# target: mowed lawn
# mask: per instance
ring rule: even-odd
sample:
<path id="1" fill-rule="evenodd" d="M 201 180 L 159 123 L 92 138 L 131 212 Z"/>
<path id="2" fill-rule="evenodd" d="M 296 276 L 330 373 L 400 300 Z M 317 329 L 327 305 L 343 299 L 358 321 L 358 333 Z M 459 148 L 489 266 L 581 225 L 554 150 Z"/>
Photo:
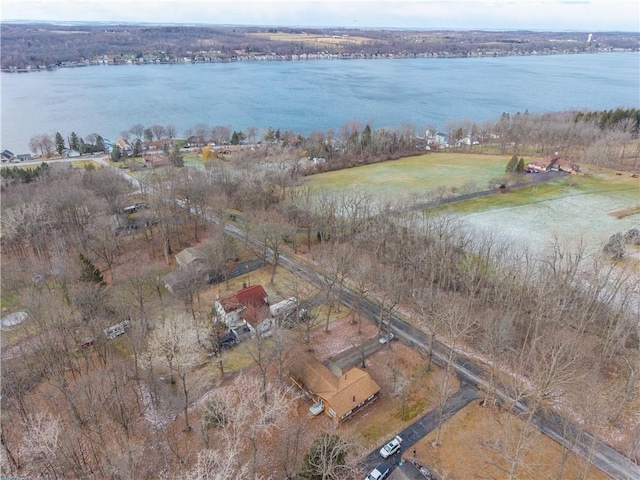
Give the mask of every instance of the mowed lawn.
<path id="1" fill-rule="evenodd" d="M 389 194 L 416 194 L 442 187 L 449 189 L 453 187 L 461 188 L 468 182 L 474 182 L 478 190 L 486 189 L 490 180 L 503 177 L 510 156 L 445 153 L 430 153 L 424 155 L 353 168 L 319 174 L 311 176 L 311 184 L 314 188 L 335 191 L 347 191 L 353 187 L 370 193 Z"/>

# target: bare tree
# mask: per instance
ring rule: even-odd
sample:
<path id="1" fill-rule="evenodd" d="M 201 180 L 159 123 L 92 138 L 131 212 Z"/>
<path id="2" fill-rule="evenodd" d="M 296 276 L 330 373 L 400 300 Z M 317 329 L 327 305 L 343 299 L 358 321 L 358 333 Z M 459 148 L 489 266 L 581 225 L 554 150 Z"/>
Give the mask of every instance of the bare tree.
<path id="1" fill-rule="evenodd" d="M 179 378 L 184 399 L 183 407 L 185 420 L 185 431 L 191 431 L 188 412 L 190 390 L 197 381 L 197 377 L 188 382 L 189 375 L 193 372 L 194 368 L 200 364 L 202 355 L 201 344 L 206 338 L 206 330 L 195 321 L 192 316 L 183 316 L 164 318 L 162 322 L 158 323 L 151 338 L 151 349 L 159 354 L 166 361 L 173 381 L 173 375 L 176 374 Z"/>
<path id="2" fill-rule="evenodd" d="M 358 328 L 358 334 L 362 333 L 362 316 L 361 312 L 364 299 L 371 287 L 371 276 L 374 270 L 370 257 L 366 254 L 360 253 L 356 257 L 350 267 L 349 277 L 352 287 L 355 291 L 357 298 L 356 308 L 352 310 L 352 323 L 355 323 L 357 316 Z"/>
<path id="3" fill-rule="evenodd" d="M 111 214 L 120 214 L 122 211 L 122 200 L 124 195 L 130 191 L 130 187 L 125 180 L 112 169 L 105 168 L 92 171 L 84 172 L 83 179 L 84 186 L 106 201 L 109 207 Z"/>
<path id="4" fill-rule="evenodd" d="M 315 439 L 309 451 L 305 456 L 302 469 L 300 476 L 306 479 L 320 478 L 327 479 L 341 478 L 349 474 L 351 470 L 347 458 L 353 447 L 340 436 L 336 432 L 328 431 Z"/>
<path id="5" fill-rule="evenodd" d="M 177 133 L 177 130 L 174 124 L 167 124 L 164 128 L 166 136 L 170 139 L 172 140 L 176 137 Z"/>
<path id="6" fill-rule="evenodd" d="M 145 128 L 142 124 L 138 123 L 130 127 L 129 132 L 130 133 L 138 140 L 142 140 L 143 135 Z"/>
<path id="7" fill-rule="evenodd" d="M 228 144 L 230 140 L 231 136 L 231 128 L 228 126 L 214 126 L 211 131 L 211 139 L 218 145 Z"/>
<path id="8" fill-rule="evenodd" d="M 444 380 L 441 389 L 441 397 L 438 408 L 438 426 L 434 445 L 440 445 L 440 440 L 442 424 L 444 419 L 443 414 L 444 405 L 449 395 L 449 385 L 452 372 L 452 366 L 457 343 L 471 333 L 475 327 L 475 320 L 469 308 L 464 308 L 454 304 L 450 304 L 448 308 L 443 308 L 439 310 L 437 314 L 441 316 L 440 322 L 443 326 L 448 344 L 448 353 L 446 363 Z"/>
<path id="9" fill-rule="evenodd" d="M 284 425 L 288 425 L 287 417 L 295 406 L 295 397 L 289 389 L 284 389 L 269 382 L 266 385 L 266 393 L 263 381 L 259 377 L 242 374 L 231 383 L 215 390 L 211 394 L 211 398 L 217 402 L 224 413 L 225 421 L 217 427 L 222 442 L 234 449 L 233 458 L 238 459 L 233 467 L 236 472 L 250 472 L 243 476 L 234 478 L 257 478 L 258 458 L 260 444 L 258 440 L 276 434 Z M 254 401 L 259 397 L 267 397 L 268 403 Z M 247 463 L 241 463 L 248 458 L 252 459 Z"/>
<path id="10" fill-rule="evenodd" d="M 278 215 L 272 213 L 269 217 L 262 220 L 254 227 L 257 238 L 263 247 L 261 255 L 264 261 L 270 263 L 272 266 L 270 282 L 273 284 L 285 240 L 285 236 L 288 229 L 283 226 L 284 220 Z"/>
<path id="11" fill-rule="evenodd" d="M 165 127 L 161 125 L 152 125 L 150 128 L 152 132 L 156 139 L 157 140 L 161 140 L 162 138 L 166 133 Z"/>

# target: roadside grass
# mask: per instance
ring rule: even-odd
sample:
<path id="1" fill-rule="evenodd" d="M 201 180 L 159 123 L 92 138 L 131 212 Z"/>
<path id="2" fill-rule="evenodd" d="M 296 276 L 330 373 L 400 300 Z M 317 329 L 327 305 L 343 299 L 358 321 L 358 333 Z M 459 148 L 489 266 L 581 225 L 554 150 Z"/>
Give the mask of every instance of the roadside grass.
<path id="1" fill-rule="evenodd" d="M 411 421 L 415 419 L 418 415 L 424 412 L 426 408 L 429 403 L 425 398 L 407 398 L 404 409 L 404 417 L 403 413 L 402 405 L 394 415 L 394 418 L 404 421 Z"/>
<path id="2" fill-rule="evenodd" d="M 78 160 L 80 161 L 75 161 L 71 162 L 72 167 L 74 168 L 81 169 L 92 168 L 97 169 L 102 168 L 102 165 L 101 165 L 96 162 L 92 160 Z"/>
<path id="3" fill-rule="evenodd" d="M 477 190 L 484 190 L 490 180 L 505 177 L 505 167 L 509 160 L 508 156 L 456 153 L 431 153 L 422 155 L 342 170 L 323 173 L 310 177 L 311 184 L 316 190 L 325 189 L 339 191 L 360 188 L 371 193 L 392 194 L 418 194 L 440 187 L 462 189 L 469 181 L 473 182 Z"/>

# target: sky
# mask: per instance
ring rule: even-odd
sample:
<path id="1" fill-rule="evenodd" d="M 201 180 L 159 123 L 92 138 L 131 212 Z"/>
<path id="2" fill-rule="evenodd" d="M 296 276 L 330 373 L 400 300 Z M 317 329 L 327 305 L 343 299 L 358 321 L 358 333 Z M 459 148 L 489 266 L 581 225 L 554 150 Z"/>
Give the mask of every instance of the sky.
<path id="1" fill-rule="evenodd" d="M 640 32 L 640 0 L 387 0 L 160 0 L 1 0 L 0 20 L 76 21 L 131 22 L 277 26 L 375 28 L 461 29 L 518 30 L 620 31 Z"/>

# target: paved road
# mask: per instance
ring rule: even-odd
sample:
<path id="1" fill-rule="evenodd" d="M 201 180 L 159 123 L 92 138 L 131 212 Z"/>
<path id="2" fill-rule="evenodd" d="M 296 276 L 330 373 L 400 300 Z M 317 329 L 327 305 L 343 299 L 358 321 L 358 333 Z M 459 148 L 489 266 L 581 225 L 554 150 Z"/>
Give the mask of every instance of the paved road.
<path id="1" fill-rule="evenodd" d="M 494 188 L 467 194 L 454 196 L 438 200 L 417 203 L 408 210 L 412 211 L 417 211 L 457 202 L 474 198 L 496 194 L 501 192 L 499 188 Z M 550 171 L 550 172 L 535 174 L 528 174 L 522 178 L 526 179 L 509 186 L 509 188 L 517 188 L 551 181 L 571 175 L 560 171 Z"/>
<path id="2" fill-rule="evenodd" d="M 365 359 L 382 348 L 387 346 L 379 343 L 379 338 L 376 337 L 358 346 L 353 347 L 328 360 L 325 364 L 330 363 L 336 368 L 342 371 L 344 371 L 354 367 L 361 367 L 363 362 L 363 356 Z"/>

